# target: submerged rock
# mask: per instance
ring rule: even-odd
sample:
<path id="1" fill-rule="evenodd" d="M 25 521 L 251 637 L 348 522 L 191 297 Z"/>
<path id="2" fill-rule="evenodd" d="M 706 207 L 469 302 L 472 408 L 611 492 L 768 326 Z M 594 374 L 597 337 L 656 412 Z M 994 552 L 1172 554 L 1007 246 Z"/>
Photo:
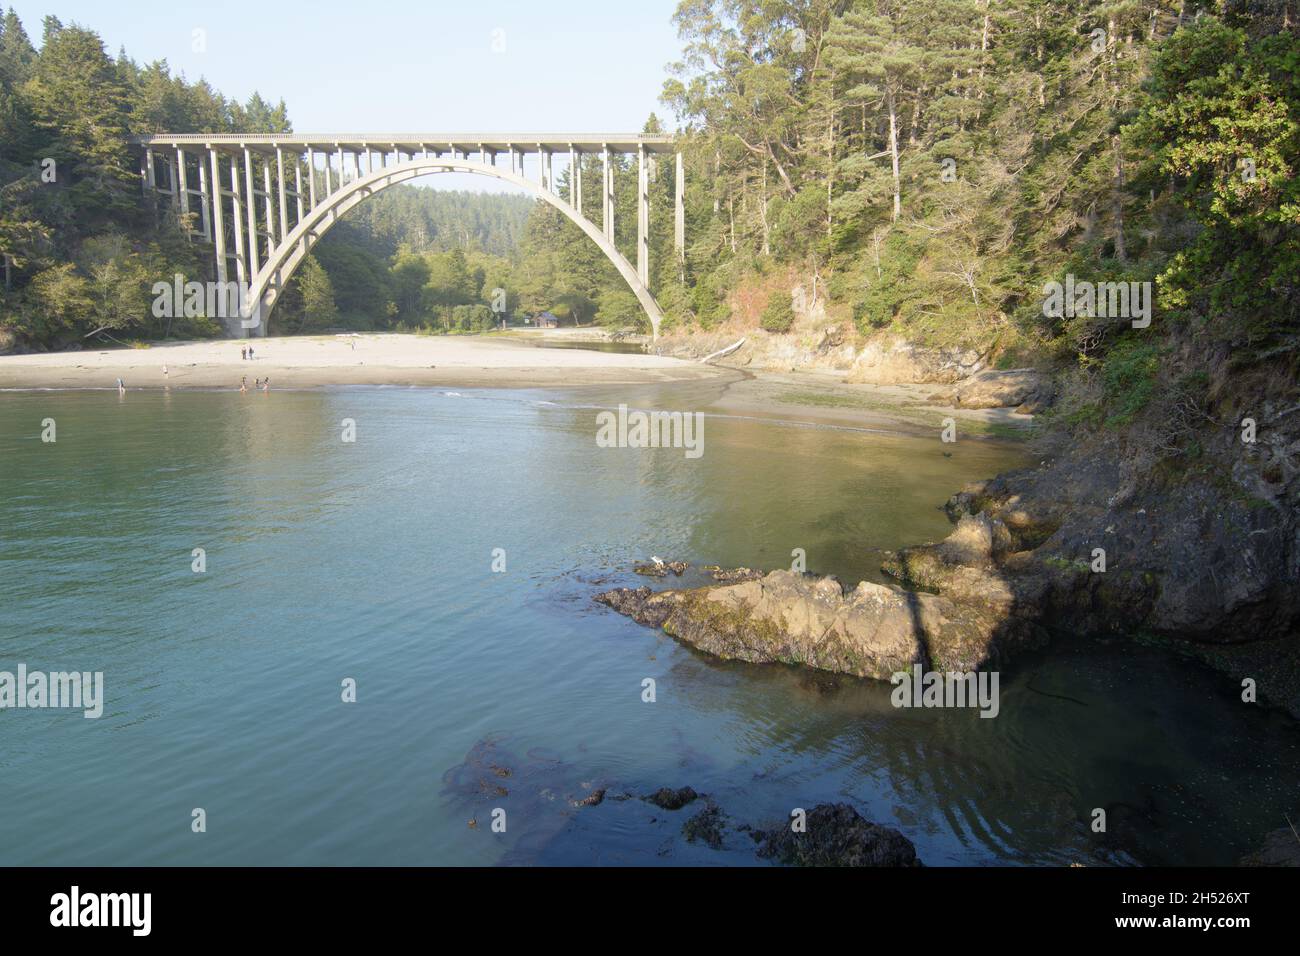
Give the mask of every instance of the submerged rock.
<path id="1" fill-rule="evenodd" d="M 678 789 L 662 788 L 643 799 L 663 809 L 673 811 L 678 810 L 696 800 L 701 796 L 688 785 Z"/>
<path id="2" fill-rule="evenodd" d="M 1278 866 L 1300 866 L 1300 837 L 1294 829 L 1284 828 L 1270 832 L 1266 837 L 1263 848 L 1241 859 L 1240 865 L 1245 866 L 1271 867 Z"/>
<path id="3" fill-rule="evenodd" d="M 737 583 L 760 578 L 764 576 L 764 572 L 746 567 L 727 569 L 716 566 L 703 568 L 714 580 L 723 583 Z"/>
<path id="4" fill-rule="evenodd" d="M 788 865 L 807 866 L 917 867 L 922 865 L 911 841 L 898 831 L 866 820 L 849 804 L 820 804 L 807 813 L 806 832 L 794 832 L 789 822 L 768 829 L 756 831 L 751 835 L 760 845 L 758 856 Z"/>
<path id="5" fill-rule="evenodd" d="M 714 849 L 722 849 L 726 818 L 718 806 L 710 804 L 683 823 L 682 832 L 689 843 L 702 842 Z"/>
<path id="6" fill-rule="evenodd" d="M 653 557 L 650 562 L 640 563 L 634 565 L 633 569 L 635 573 L 648 576 L 659 577 L 666 577 L 669 572 L 676 576 L 681 576 L 689 567 L 688 562 L 680 561 L 664 561 Z"/>

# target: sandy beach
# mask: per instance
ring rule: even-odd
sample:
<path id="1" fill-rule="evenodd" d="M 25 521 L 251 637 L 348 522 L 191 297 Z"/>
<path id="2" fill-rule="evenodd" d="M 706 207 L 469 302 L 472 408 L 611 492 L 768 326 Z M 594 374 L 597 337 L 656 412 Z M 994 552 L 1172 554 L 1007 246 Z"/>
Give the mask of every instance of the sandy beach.
<path id="1" fill-rule="evenodd" d="M 932 385 L 848 385 L 839 374 L 821 371 L 781 373 L 757 372 L 663 356 L 572 348 L 547 348 L 528 344 L 529 336 L 423 336 L 404 334 L 359 334 L 155 344 L 148 348 L 114 348 L 0 357 L 0 389 L 112 389 L 120 376 L 128 389 L 238 389 L 243 377 L 252 391 L 257 380 L 269 378 L 272 390 L 354 385 L 436 386 L 502 388 L 553 387 L 579 391 L 596 404 L 661 405 L 665 395 L 660 386 L 671 386 L 671 404 L 714 414 L 884 430 L 921 436 L 935 434 L 949 415 L 961 422 L 967 437 L 1006 438 L 1025 431 L 1033 417 L 1015 415 L 1011 409 L 957 409 L 935 399 Z M 547 341 L 573 343 L 573 334 L 546 334 Z M 240 349 L 251 341 L 255 358 L 242 360 Z"/>
<path id="2" fill-rule="evenodd" d="M 244 376 L 251 388 L 256 379 L 270 378 L 271 388 L 340 385 L 438 385 L 516 387 L 568 386 L 578 384 L 637 384 L 708 379 L 720 374 L 716 369 L 683 360 L 651 355 L 540 347 L 488 336 L 424 336 L 405 334 L 361 334 L 285 337 L 155 344 L 147 348 L 112 348 L 0 357 L 0 388 L 112 388 L 120 376 L 128 388 L 238 388 Z M 241 347 L 252 344 L 254 359 L 241 359 Z"/>

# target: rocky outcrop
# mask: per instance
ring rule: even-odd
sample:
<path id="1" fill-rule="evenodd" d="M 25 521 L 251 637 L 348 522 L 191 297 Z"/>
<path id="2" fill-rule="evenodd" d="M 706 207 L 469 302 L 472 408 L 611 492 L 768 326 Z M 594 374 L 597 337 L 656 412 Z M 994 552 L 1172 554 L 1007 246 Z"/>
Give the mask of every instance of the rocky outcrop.
<path id="1" fill-rule="evenodd" d="M 743 347 L 715 361 L 718 365 L 755 370 L 779 371 L 812 370 L 843 372 L 848 382 L 866 384 L 900 384 L 923 383 L 953 385 L 980 371 L 988 357 L 977 350 L 959 347 L 927 347 L 893 335 L 878 336 L 862 343 L 851 329 L 842 326 L 800 321 L 790 333 L 775 334 L 756 329 L 731 326 L 711 331 L 679 331 L 660 340 L 656 347 L 658 353 L 697 360 L 730 346 L 743 336 L 745 340 Z"/>
<path id="2" fill-rule="evenodd" d="M 929 349 L 899 338 L 868 341 L 857 356 L 847 375 L 847 382 L 864 384 L 955 383 L 978 371 L 984 362 L 980 352 L 961 348 Z"/>
<path id="3" fill-rule="evenodd" d="M 918 662 L 945 670 L 973 670 L 993 666 L 1024 645 L 1042 643 L 1049 630 L 1082 635 L 1134 636 L 1167 644 L 1255 687 L 1260 703 L 1300 712 L 1300 409 L 1260 404 L 1257 442 L 1242 442 L 1237 428 L 1203 429 L 1199 454 L 1172 460 L 1157 453 L 1159 421 L 1123 432 L 1105 431 L 1059 448 L 1038 466 L 963 487 L 944 507 L 956 526 L 944 540 L 890 553 L 882 565 L 902 586 L 863 583 L 846 591 L 837 581 L 780 571 L 754 578 L 748 568 L 733 573 L 711 571 L 721 586 L 652 592 L 647 588 L 607 592 L 599 600 L 700 650 L 729 659 L 797 664 L 881 680 Z"/>
<path id="4" fill-rule="evenodd" d="M 1012 370 L 983 370 L 957 383 L 953 389 L 953 402 L 957 407 L 976 409 L 1011 407 L 1022 407 L 1028 412 L 1038 410 L 1046 406 L 1052 395 L 1052 388 L 1045 378 L 1035 369 L 1016 369 Z"/>
<path id="5" fill-rule="evenodd" d="M 760 845 L 757 856 L 793 866 L 907 867 L 918 867 L 922 865 L 910 840 L 896 830 L 864 820 L 851 805 L 841 803 L 819 805 L 807 812 L 805 832 L 796 832 L 788 822 L 751 834 Z"/>
<path id="6" fill-rule="evenodd" d="M 997 659 L 1015 645 L 1036 641 L 1035 631 L 1012 613 L 1011 596 L 995 593 L 996 588 L 971 586 L 971 599 L 957 601 L 946 596 L 909 591 L 893 586 L 861 582 L 847 594 L 836 579 L 815 577 L 782 570 L 739 584 L 654 592 L 650 588 L 618 589 L 600 594 L 595 599 L 645 625 L 660 628 L 682 642 L 722 658 L 759 663 L 776 662 L 805 665 L 840 673 L 884 681 L 918 663 L 944 670 L 974 671 Z"/>
<path id="7" fill-rule="evenodd" d="M 988 530 L 1005 527 L 1011 545 L 964 560 L 949 543 L 903 551 L 889 570 L 903 569 L 903 577 L 945 591 L 958 567 L 996 568 L 1004 577 L 1046 576 L 1051 587 L 1047 597 L 1064 625 L 1092 631 L 1142 627 L 1159 634 L 1214 643 L 1229 643 L 1285 634 L 1300 614 L 1300 597 L 1296 592 L 1296 516 L 1226 492 L 1209 476 L 1182 482 L 1174 495 L 1153 486 L 1141 491 L 1125 487 L 1120 466 L 1096 461 L 1087 465 L 1072 457 L 1054 464 L 971 486 L 949 504 L 950 513 L 961 515 L 954 537 L 971 538 L 975 521 Z"/>
<path id="8" fill-rule="evenodd" d="M 1087 634 L 1144 635 L 1199 658 L 1238 679 L 1251 678 L 1258 687 L 1261 701 L 1300 713 L 1300 500 L 1300 440 L 1293 431 L 1274 431 L 1255 448 L 1239 442 L 1234 429 L 1216 437 L 1217 446 L 1204 448 L 1200 461 L 1182 473 L 1158 466 L 1144 435 L 1107 436 L 1074 446 L 1034 467 L 970 485 L 951 498 L 945 509 L 958 525 L 944 542 L 899 550 L 882 567 L 907 586 L 928 588 L 958 603 L 975 599 L 981 589 L 1015 616 L 1036 618 L 1064 631 Z"/>

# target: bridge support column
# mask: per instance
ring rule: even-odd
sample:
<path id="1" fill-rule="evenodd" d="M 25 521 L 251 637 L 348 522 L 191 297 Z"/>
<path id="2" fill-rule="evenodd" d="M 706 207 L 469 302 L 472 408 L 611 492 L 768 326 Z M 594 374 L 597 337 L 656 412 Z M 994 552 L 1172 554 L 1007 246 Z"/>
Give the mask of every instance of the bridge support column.
<path id="1" fill-rule="evenodd" d="M 215 238 L 214 240 L 216 255 L 216 273 L 218 282 L 225 284 L 228 280 L 227 246 L 222 203 L 222 193 L 218 152 L 208 145 L 207 154 L 211 169 L 212 194 L 211 199 Z"/>
<path id="2" fill-rule="evenodd" d="M 179 204 L 179 194 L 176 169 L 171 168 L 170 159 L 164 158 L 163 163 L 168 169 L 168 191 L 171 201 L 171 211 L 177 211 Z"/>
<path id="3" fill-rule="evenodd" d="M 580 211 L 581 208 L 578 196 L 578 188 L 577 153 L 573 144 L 569 143 L 569 201 L 571 206 Z"/>
<path id="4" fill-rule="evenodd" d="M 186 153 L 181 149 L 177 147 L 176 152 L 177 183 L 180 206 L 180 213 L 185 224 L 184 228 L 188 238 L 194 232 L 189 223 L 188 219 L 190 208 L 189 203 L 188 172 L 186 168 Z"/>
<path id="5" fill-rule="evenodd" d="M 648 243 L 649 221 L 648 172 L 644 144 L 638 144 L 638 191 L 637 272 L 642 285 L 649 286 L 649 256 Z"/>
<path id="6" fill-rule="evenodd" d="M 264 161 L 262 169 L 263 173 L 263 202 L 265 225 L 266 250 L 268 257 L 276 241 L 276 227 L 274 211 L 272 178 L 269 161 Z"/>
<path id="7" fill-rule="evenodd" d="M 276 147 L 276 162 L 277 170 L 279 226 L 278 235 L 279 241 L 283 242 L 287 234 L 287 199 L 283 153 L 282 148 Z"/>
<path id="8" fill-rule="evenodd" d="M 684 264 L 685 228 L 684 197 L 684 164 L 682 152 L 677 152 L 675 158 L 674 243 L 679 265 Z"/>
<path id="9" fill-rule="evenodd" d="M 242 196 L 239 157 L 237 153 L 232 153 L 230 158 L 231 172 L 232 220 L 233 224 L 237 279 L 241 286 L 245 285 L 253 272 L 248 268 L 244 238 L 244 202 Z"/>
<path id="10" fill-rule="evenodd" d="M 212 201 L 208 178 L 208 168 L 210 163 L 206 155 L 200 154 L 198 163 L 200 203 L 202 228 L 205 239 L 209 241 L 213 241 L 210 205 Z"/>
<path id="11" fill-rule="evenodd" d="M 306 154 L 306 158 L 308 174 L 308 179 L 309 199 L 310 209 L 315 209 L 317 202 L 316 171 L 315 156 L 314 150 L 309 147 Z M 326 154 L 327 164 L 328 166 L 328 154 Z"/>
<path id="12" fill-rule="evenodd" d="M 255 187 L 254 183 L 253 160 L 251 152 L 246 146 L 243 150 L 244 170 L 244 177 L 247 189 L 245 208 L 247 216 L 247 232 L 246 236 L 247 268 L 250 279 L 260 268 Z"/>
<path id="13" fill-rule="evenodd" d="M 605 145 L 602 151 L 603 181 L 602 190 L 602 227 L 606 238 L 613 242 L 614 238 L 614 187 L 613 174 L 609 147 Z"/>
<path id="14" fill-rule="evenodd" d="M 266 258 L 269 263 L 276 244 L 276 225 L 273 211 L 272 178 L 269 160 L 263 160 L 263 193 L 265 222 L 266 228 L 265 241 Z M 267 333 L 267 323 L 263 320 L 256 328 L 255 334 L 264 337 Z M 280 202 L 283 209 L 283 194 L 281 194 Z M 260 261 L 255 266 L 260 269 Z"/>
<path id="15" fill-rule="evenodd" d="M 576 196 L 575 207 L 581 215 L 583 208 L 583 158 L 581 152 L 578 152 L 571 176 Z"/>

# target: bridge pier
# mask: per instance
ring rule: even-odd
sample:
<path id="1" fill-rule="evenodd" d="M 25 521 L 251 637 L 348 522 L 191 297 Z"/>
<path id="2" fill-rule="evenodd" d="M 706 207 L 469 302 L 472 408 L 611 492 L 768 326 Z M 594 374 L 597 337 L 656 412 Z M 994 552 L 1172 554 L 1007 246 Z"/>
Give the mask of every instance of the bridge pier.
<path id="1" fill-rule="evenodd" d="M 603 185 L 602 192 L 603 198 L 602 223 L 605 236 L 610 242 L 614 241 L 614 184 L 610 150 L 606 143 L 602 149 L 603 172 Z"/>
<path id="2" fill-rule="evenodd" d="M 638 223 L 637 232 L 637 272 L 640 282 L 644 285 L 649 286 L 649 251 L 648 247 L 649 221 L 648 171 L 644 146 L 639 146 L 637 156 L 638 177 L 637 194 Z"/>

